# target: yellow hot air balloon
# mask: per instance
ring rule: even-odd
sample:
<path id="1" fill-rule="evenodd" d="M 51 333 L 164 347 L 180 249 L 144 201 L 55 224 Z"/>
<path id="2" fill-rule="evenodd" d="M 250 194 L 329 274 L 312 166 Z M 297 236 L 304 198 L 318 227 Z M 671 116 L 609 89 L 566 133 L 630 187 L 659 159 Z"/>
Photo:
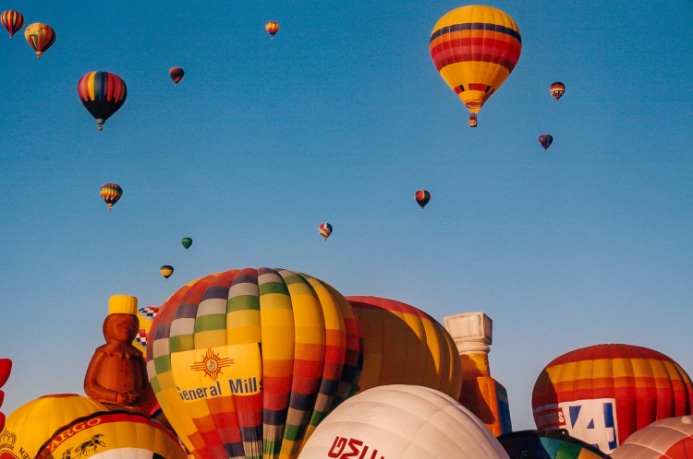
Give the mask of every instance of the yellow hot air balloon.
<path id="1" fill-rule="evenodd" d="M 44 396 L 29 402 L 19 407 L 7 417 L 3 438 L 12 438 L 14 441 L 0 441 L 0 457 L 20 459 L 34 458 L 44 442 L 60 428 L 76 419 L 98 411 L 107 410 L 106 406 L 88 397 L 74 394 L 56 394 Z"/>
<path id="2" fill-rule="evenodd" d="M 452 10 L 440 18 L 433 29 L 430 39 L 430 50 L 434 65 L 444 80 L 462 101 L 471 113 L 469 126 L 476 127 L 476 115 L 490 96 L 499 88 L 513 70 L 519 60 L 522 46 L 519 28 L 512 18 L 503 11 L 489 6 L 469 5 Z"/>
<path id="3" fill-rule="evenodd" d="M 39 60 L 44 52 L 53 45 L 56 39 L 56 35 L 54 29 L 49 25 L 41 23 L 34 23 L 27 26 L 25 30 L 25 38 L 36 54 Z"/>

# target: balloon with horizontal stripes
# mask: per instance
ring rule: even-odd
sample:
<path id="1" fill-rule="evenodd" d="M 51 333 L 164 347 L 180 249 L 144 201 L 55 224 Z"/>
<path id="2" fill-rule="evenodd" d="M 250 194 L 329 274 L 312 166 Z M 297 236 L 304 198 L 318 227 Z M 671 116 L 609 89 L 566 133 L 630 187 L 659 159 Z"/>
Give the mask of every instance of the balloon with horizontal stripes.
<path id="1" fill-rule="evenodd" d="M 305 440 L 333 408 L 356 391 L 362 363 L 360 326 L 349 302 L 329 284 L 308 275 L 283 269 L 246 268 L 212 274 L 191 282 L 181 288 L 162 304 L 150 330 L 147 354 L 148 373 L 157 398 L 166 417 L 188 450 L 196 459 L 295 458 Z"/>
<path id="2" fill-rule="evenodd" d="M 666 355 L 652 349 L 626 344 L 600 344 L 571 351 L 556 358 L 545 367 L 535 382 L 532 394 L 532 406 L 535 423 L 538 429 L 566 428 L 570 435 L 597 447 L 603 452 L 610 454 L 634 432 L 659 419 L 690 414 L 693 404 L 693 385 L 690 378 L 680 365 Z"/>
<path id="3" fill-rule="evenodd" d="M 434 388 L 459 400 L 462 383 L 462 370 L 460 358 L 454 340 L 443 326 L 425 312 L 411 305 L 395 300 L 370 296 L 346 296 L 361 324 L 363 339 L 363 367 L 359 384 L 359 392 L 378 386 L 392 384 L 411 384 Z"/>
<path id="4" fill-rule="evenodd" d="M 476 126 L 476 115 L 488 99 L 503 83 L 514 69 L 520 57 L 522 45 L 520 30 L 515 22 L 508 14 L 494 7 L 477 5 L 469 5 L 452 10 L 440 18 L 434 27 L 430 39 L 430 52 L 434 64 L 443 79 L 458 96 L 471 113 L 470 126 Z"/>

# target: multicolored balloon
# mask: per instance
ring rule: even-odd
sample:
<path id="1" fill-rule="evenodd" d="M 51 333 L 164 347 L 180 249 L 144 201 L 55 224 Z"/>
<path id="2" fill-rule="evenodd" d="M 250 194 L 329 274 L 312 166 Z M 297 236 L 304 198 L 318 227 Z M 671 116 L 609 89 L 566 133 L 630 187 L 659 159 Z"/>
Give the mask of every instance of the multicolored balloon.
<path id="1" fill-rule="evenodd" d="M 147 348 L 147 341 L 152 324 L 160 308 L 156 306 L 149 306 L 138 309 L 137 314 L 139 321 L 139 325 L 138 332 L 132 344 L 143 353 L 143 356 L 146 360 Z"/>
<path id="2" fill-rule="evenodd" d="M 76 419 L 60 428 L 49 436 L 36 454 L 35 459 L 62 459 L 91 456 L 104 459 L 186 459 L 187 455 L 172 432 L 161 424 L 139 413 L 124 411 L 101 411 Z"/>
<path id="3" fill-rule="evenodd" d="M 172 67 L 169 71 L 169 75 L 173 81 L 176 86 L 183 78 L 185 73 L 183 69 L 180 67 L 174 66 L 176 67 Z"/>
<path id="4" fill-rule="evenodd" d="M 108 410 L 106 406 L 95 400 L 85 396 L 73 394 L 56 394 L 52 395 L 46 395 L 24 404 L 7 416 L 3 438 L 13 438 L 14 442 L 0 441 L 0 456 L 4 459 L 19 459 L 34 458 L 45 441 L 54 434 L 56 430 L 76 419 L 98 411 Z"/>
<path id="5" fill-rule="evenodd" d="M 476 115 L 488 99 L 503 83 L 514 69 L 520 57 L 522 45 L 520 31 L 513 19 L 501 10 L 489 6 L 469 5 L 452 10 L 441 17 L 434 27 L 430 39 L 430 51 L 433 62 L 440 75 L 461 100 L 470 112 L 470 127 L 476 127 Z"/>
<path id="6" fill-rule="evenodd" d="M 272 39 L 276 35 L 279 30 L 279 26 L 278 22 L 274 21 L 268 21 L 265 26 L 266 30 Z"/>
<path id="7" fill-rule="evenodd" d="M 41 23 L 34 23 L 27 26 L 24 33 L 26 39 L 28 43 L 35 52 L 39 60 L 43 53 L 53 45 L 56 39 L 56 35 L 54 29 L 49 25 Z"/>
<path id="8" fill-rule="evenodd" d="M 167 279 L 174 273 L 174 268 L 170 265 L 164 265 L 160 268 L 160 272 L 163 277 Z"/>
<path id="9" fill-rule="evenodd" d="M 614 459 L 691 459 L 693 451 L 693 416 L 685 416 L 660 419 L 635 432 L 613 451 L 610 457 Z"/>
<path id="10" fill-rule="evenodd" d="M 423 210 L 426 205 L 427 205 L 431 198 L 431 194 L 427 191 L 422 189 L 423 190 L 418 190 L 415 194 L 415 199 L 417 203 L 421 208 Z"/>
<path id="11" fill-rule="evenodd" d="M 10 39 L 12 39 L 14 34 L 18 32 L 23 26 L 24 22 L 24 17 L 20 12 L 11 10 L 6 10 L 0 14 L 0 22 L 10 35 Z"/>
<path id="12" fill-rule="evenodd" d="M 165 415 L 188 450 L 196 459 L 281 457 L 288 459 L 296 458 L 305 440 L 334 407 L 356 391 L 362 359 L 359 324 L 348 301 L 330 285 L 311 276 L 282 269 L 248 268 L 212 274 L 189 283 L 178 290 L 162 305 L 151 329 L 147 366 L 151 383 Z"/>
<path id="13" fill-rule="evenodd" d="M 482 421 L 449 395 L 427 387 L 405 384 L 394 384 L 373 388 L 355 395 L 340 405 L 318 426 L 313 434 L 307 441 L 300 455 L 300 459 L 350 458 L 425 459 L 458 458 L 491 459 L 508 459 L 507 453 Z"/>
<path id="14" fill-rule="evenodd" d="M 566 429 L 570 435 L 597 447 L 603 452 L 609 454 L 634 432 L 659 419 L 690 414 L 693 407 L 693 385 L 688 375 L 677 363 L 662 353 L 642 347 L 624 344 L 602 344 L 574 350 L 555 359 L 546 366 L 535 383 L 532 395 L 532 404 L 535 422 L 538 429 Z"/>
<path id="15" fill-rule="evenodd" d="M 552 143 L 553 139 L 552 135 L 548 134 L 541 134 L 538 139 L 540 144 L 544 149 L 546 151 Z"/>
<path id="16" fill-rule="evenodd" d="M 550 86 L 549 90 L 552 96 L 558 101 L 564 94 L 566 88 L 564 84 L 560 82 L 555 82 L 550 85 Z"/>
<path id="17" fill-rule="evenodd" d="M 0 388 L 3 387 L 9 378 L 11 372 L 12 366 L 12 360 L 8 358 L 0 358 Z M 6 418 L 4 413 L 0 412 L 0 433 L 4 428 Z M 4 391 L 0 390 L 0 405 L 1 407 L 4 400 Z"/>
<path id="18" fill-rule="evenodd" d="M 320 234 L 323 238 L 325 240 L 330 236 L 333 230 L 333 228 L 331 224 L 326 222 L 325 223 L 321 223 L 318 228 L 318 230 Z"/>
<path id="19" fill-rule="evenodd" d="M 524 459 L 528 458 L 539 459 L 610 459 L 610 457 L 594 447 L 579 439 L 572 437 L 564 430 L 525 430 L 504 434 L 497 437 L 511 459 Z"/>
<path id="20" fill-rule="evenodd" d="M 193 242 L 192 238 L 188 237 L 184 237 L 183 239 L 182 237 L 181 243 L 186 250 L 190 248 Z"/>
<path id="21" fill-rule="evenodd" d="M 101 186 L 100 195 L 103 201 L 107 204 L 109 211 L 111 211 L 114 204 L 122 197 L 123 191 L 121 187 L 117 184 L 113 183 L 107 183 Z"/>
<path id="22" fill-rule="evenodd" d="M 125 82 L 119 77 L 113 73 L 98 71 L 93 71 L 86 74 L 79 80 L 77 88 L 79 97 L 85 107 L 96 120 L 98 131 L 103 130 L 103 125 L 108 118 L 121 108 L 127 97 L 127 88 Z"/>
<path id="23" fill-rule="evenodd" d="M 394 300 L 370 296 L 347 296 L 362 328 L 364 361 L 359 386 L 359 393 L 374 387 L 392 384 L 409 384 L 423 386 L 438 390 L 459 400 L 462 383 L 462 369 L 459 354 L 455 343 L 445 328 L 429 315 L 413 306 Z"/>

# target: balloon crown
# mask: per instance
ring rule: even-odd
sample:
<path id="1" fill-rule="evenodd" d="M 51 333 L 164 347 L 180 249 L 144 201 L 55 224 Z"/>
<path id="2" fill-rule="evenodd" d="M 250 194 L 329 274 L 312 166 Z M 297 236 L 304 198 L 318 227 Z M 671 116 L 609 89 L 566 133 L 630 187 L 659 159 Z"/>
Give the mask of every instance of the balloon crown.
<path id="1" fill-rule="evenodd" d="M 127 295 L 112 295 L 109 299 L 109 305 L 108 314 L 120 313 L 124 314 L 128 314 L 137 315 L 138 298 L 133 296 Z"/>

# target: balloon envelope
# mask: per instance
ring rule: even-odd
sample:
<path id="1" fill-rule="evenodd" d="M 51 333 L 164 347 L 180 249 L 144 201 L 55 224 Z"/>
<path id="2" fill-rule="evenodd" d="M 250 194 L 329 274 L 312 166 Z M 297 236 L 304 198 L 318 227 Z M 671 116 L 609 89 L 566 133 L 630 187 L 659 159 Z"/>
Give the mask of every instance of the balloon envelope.
<path id="1" fill-rule="evenodd" d="M 481 109 L 487 100 L 502 84 L 514 69 L 520 57 L 522 45 L 519 28 L 512 18 L 501 10 L 489 6 L 469 5 L 452 10 L 441 17 L 434 27 L 430 39 L 430 52 L 435 66 L 444 80 L 457 95 L 473 115 Z"/>
<path id="2" fill-rule="evenodd" d="M 614 459 L 690 459 L 693 455 L 693 416 L 683 416 L 660 419 L 637 431 L 627 438 L 625 442 L 615 449 L 610 456 Z"/>
<path id="3" fill-rule="evenodd" d="M 507 459 L 508 455 L 493 435 L 479 419 L 450 396 L 430 388 L 414 385 L 396 384 L 376 387 L 351 397 L 334 410 L 317 428 L 306 444 L 300 455 L 299 459 L 356 458 L 438 459 L 443 458 Z"/>
<path id="4" fill-rule="evenodd" d="M 188 237 L 184 237 L 183 239 L 182 237 L 181 243 L 185 249 L 187 249 L 191 246 L 193 242 L 192 238 Z"/>
<path id="5" fill-rule="evenodd" d="M 542 134 L 539 138 L 539 142 L 540 144 L 545 150 L 546 151 L 552 143 L 553 141 L 553 137 L 549 134 Z"/>
<path id="6" fill-rule="evenodd" d="M 53 45 L 56 39 L 56 35 L 54 30 L 50 25 L 39 23 L 34 23 L 27 26 L 25 30 L 25 37 L 27 41 L 36 54 L 38 59 L 40 59 L 43 53 Z"/>
<path id="7" fill-rule="evenodd" d="M 24 22 L 24 17 L 20 12 L 11 10 L 6 10 L 0 14 L 0 21 L 9 34 L 11 40 L 14 34 L 20 30 L 23 26 Z"/>
<path id="8" fill-rule="evenodd" d="M 603 344 L 574 350 L 556 358 L 545 367 L 535 382 L 532 395 L 532 405 L 535 423 L 539 429 L 566 429 L 570 435 L 597 447 L 608 455 L 631 434 L 658 419 L 690 414 L 693 401 L 693 386 L 689 377 L 677 363 L 662 353 L 642 347 L 624 344 Z"/>
<path id="9" fill-rule="evenodd" d="M 113 205 L 122 197 L 123 191 L 121 187 L 117 184 L 111 183 L 107 183 L 101 186 L 100 195 L 102 199 L 107 205 L 110 211 Z"/>
<path id="10" fill-rule="evenodd" d="M 173 67 L 169 70 L 169 74 L 171 78 L 176 85 L 183 79 L 185 71 L 180 67 Z"/>
<path id="11" fill-rule="evenodd" d="M 569 436 L 565 430 L 524 430 L 501 435 L 497 437 L 511 459 L 524 459 L 528 458 L 539 459 L 609 459 L 609 457 L 594 447 L 576 438 Z"/>
<path id="12" fill-rule="evenodd" d="M 552 96 L 557 100 L 558 100 L 562 97 L 565 92 L 566 87 L 563 83 L 559 82 L 555 82 L 550 85 L 550 86 L 549 90 Z"/>
<path id="13" fill-rule="evenodd" d="M 174 270 L 173 266 L 168 265 L 164 265 L 160 268 L 160 272 L 163 277 L 168 278 L 173 274 Z"/>
<path id="14" fill-rule="evenodd" d="M 333 230 L 332 224 L 324 222 L 326 223 L 321 223 L 318 228 L 318 230 L 320 234 L 323 238 L 325 240 L 330 236 Z"/>
<path id="15" fill-rule="evenodd" d="M 311 276 L 282 269 L 247 268 L 208 275 L 182 287 L 163 304 L 152 326 L 147 354 L 149 375 L 163 412 L 189 451 L 197 458 L 252 458 L 269 457 L 295 458 L 304 441 L 334 406 L 355 392 L 362 359 L 359 325 L 348 301 L 331 286 Z"/>
<path id="16" fill-rule="evenodd" d="M 268 21 L 265 26 L 266 30 L 271 37 L 273 38 L 279 30 L 279 24 L 275 21 Z"/>
<path id="17" fill-rule="evenodd" d="M 418 190 L 415 194 L 415 199 L 418 205 L 423 209 L 431 199 L 431 195 L 428 191 L 421 189 L 423 190 Z"/>
<path id="18" fill-rule="evenodd" d="M 362 392 L 376 386 L 395 384 L 410 384 L 430 387 L 459 399 L 462 382 L 462 371 L 460 359 L 455 343 L 445 328 L 429 315 L 413 306 L 394 300 L 369 296 L 346 296 L 361 324 L 363 339 L 363 366 L 358 390 Z"/>
<path id="19" fill-rule="evenodd" d="M 86 74 L 79 80 L 77 88 L 78 95 L 84 106 L 96 120 L 98 130 L 102 130 L 104 122 L 122 107 L 127 97 L 127 88 L 125 82 L 118 76 L 109 72 L 93 71 Z"/>
<path id="20" fill-rule="evenodd" d="M 11 436 L 16 440 L 12 442 L 0 441 L 0 456 L 6 459 L 19 459 L 34 458 L 44 442 L 60 428 L 77 418 L 99 411 L 107 410 L 106 406 L 88 397 L 74 394 L 57 394 L 44 396 L 29 402 L 19 407 L 7 417 L 5 428 L 2 435 Z"/>
<path id="21" fill-rule="evenodd" d="M 147 342 L 148 336 L 154 319 L 156 316 L 160 308 L 156 306 L 149 306 L 138 309 L 137 314 L 139 321 L 139 326 L 137 335 L 132 344 L 143 353 L 143 356 L 146 360 Z"/>

